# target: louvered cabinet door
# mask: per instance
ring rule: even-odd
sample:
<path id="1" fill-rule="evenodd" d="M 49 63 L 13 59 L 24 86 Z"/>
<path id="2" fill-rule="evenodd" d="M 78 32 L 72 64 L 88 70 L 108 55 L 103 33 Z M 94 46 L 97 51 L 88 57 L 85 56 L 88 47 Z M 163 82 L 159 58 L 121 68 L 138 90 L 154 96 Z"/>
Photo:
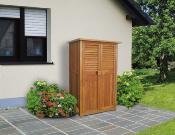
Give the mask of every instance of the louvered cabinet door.
<path id="1" fill-rule="evenodd" d="M 82 114 L 85 115 L 94 113 L 98 112 L 98 77 L 97 73 L 99 66 L 99 43 L 97 42 L 92 42 L 84 41 L 83 46 L 83 82 L 82 99 Z"/>
<path id="2" fill-rule="evenodd" d="M 101 63 L 100 67 L 99 82 L 98 102 L 99 111 L 104 111 L 111 110 L 115 109 L 116 105 L 115 100 L 116 100 L 115 87 L 116 81 L 115 83 L 116 71 L 116 45 L 111 43 L 102 43 L 101 46 Z"/>

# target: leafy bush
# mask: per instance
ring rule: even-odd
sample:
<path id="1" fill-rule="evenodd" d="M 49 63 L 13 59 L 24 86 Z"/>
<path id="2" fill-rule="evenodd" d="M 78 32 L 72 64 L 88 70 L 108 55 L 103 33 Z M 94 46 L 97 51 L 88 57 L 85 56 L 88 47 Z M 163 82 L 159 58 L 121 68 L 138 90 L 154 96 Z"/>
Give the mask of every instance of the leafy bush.
<path id="1" fill-rule="evenodd" d="M 36 81 L 35 83 L 34 81 L 34 86 L 32 87 L 31 88 L 27 95 L 27 106 L 28 110 L 39 117 L 51 117 L 49 118 L 56 117 L 67 117 L 75 115 L 77 111 L 76 104 L 77 106 L 77 99 L 73 96 L 57 86 L 56 84 L 49 84 L 45 81 Z"/>
<path id="2" fill-rule="evenodd" d="M 141 99 L 143 95 L 143 86 L 139 78 L 135 73 L 134 71 L 130 72 L 126 72 L 121 76 L 118 77 L 118 97 L 117 95 L 118 104 L 127 106 L 128 108 L 133 106 L 138 103 Z"/>
<path id="3" fill-rule="evenodd" d="M 39 96 L 38 95 L 38 91 L 36 90 L 30 90 L 30 92 L 28 92 L 27 97 L 27 106 L 28 110 L 32 112 L 34 114 L 35 114 L 40 111 L 41 111 L 42 107 L 41 101 L 41 97 Z"/>

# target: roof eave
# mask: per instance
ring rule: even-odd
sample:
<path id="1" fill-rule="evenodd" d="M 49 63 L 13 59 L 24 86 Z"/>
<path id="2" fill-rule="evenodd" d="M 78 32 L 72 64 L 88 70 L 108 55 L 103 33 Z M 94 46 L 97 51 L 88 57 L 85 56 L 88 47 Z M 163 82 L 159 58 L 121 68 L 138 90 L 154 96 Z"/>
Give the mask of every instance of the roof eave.
<path id="1" fill-rule="evenodd" d="M 149 18 L 145 19 L 145 18 L 138 17 L 140 18 L 136 17 L 132 17 L 132 25 L 135 26 L 144 26 L 153 25 L 153 20 Z"/>
<path id="2" fill-rule="evenodd" d="M 141 26 L 152 25 L 153 23 L 153 21 L 149 15 L 143 12 L 135 1 L 131 0 L 119 0 L 124 7 L 129 11 L 129 15 L 132 20 L 133 24 L 133 26 Z"/>

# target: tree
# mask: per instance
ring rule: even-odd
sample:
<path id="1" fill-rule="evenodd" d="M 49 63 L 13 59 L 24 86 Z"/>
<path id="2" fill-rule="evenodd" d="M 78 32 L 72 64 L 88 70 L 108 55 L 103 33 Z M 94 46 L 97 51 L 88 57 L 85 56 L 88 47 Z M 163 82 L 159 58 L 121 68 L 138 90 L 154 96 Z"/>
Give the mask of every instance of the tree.
<path id="1" fill-rule="evenodd" d="M 150 15 L 154 21 L 154 25 L 142 27 L 134 28 L 133 37 L 133 55 L 134 59 L 138 58 L 139 61 L 140 60 L 146 60 L 146 62 L 152 62 L 152 64 L 158 63 L 157 64 L 158 67 L 159 65 L 160 73 L 160 81 L 166 81 L 168 78 L 168 61 L 171 56 L 172 58 L 174 54 L 175 56 L 175 1 L 173 0 L 137 0 L 142 9 Z M 138 56 L 136 56 L 136 52 L 139 52 Z M 142 59 L 139 58 L 140 56 Z"/>
<path id="2" fill-rule="evenodd" d="M 156 58 L 152 55 L 153 53 L 154 46 L 151 43 L 154 41 L 151 41 L 153 36 L 150 28 L 146 27 L 136 27 L 138 28 L 134 28 L 133 33 L 133 46 L 132 57 L 132 63 L 134 68 L 155 68 L 157 64 Z"/>

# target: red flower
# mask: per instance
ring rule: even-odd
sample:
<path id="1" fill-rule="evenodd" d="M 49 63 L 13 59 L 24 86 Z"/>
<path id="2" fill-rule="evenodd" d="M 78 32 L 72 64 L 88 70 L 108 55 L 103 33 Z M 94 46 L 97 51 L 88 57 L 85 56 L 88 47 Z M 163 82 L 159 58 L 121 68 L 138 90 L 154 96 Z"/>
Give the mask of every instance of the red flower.
<path id="1" fill-rule="evenodd" d="M 50 99 L 50 97 L 48 96 L 44 96 L 43 100 L 44 99 L 46 100 L 44 101 L 49 101 Z"/>
<path id="2" fill-rule="evenodd" d="M 63 113 L 63 109 L 61 108 L 59 108 L 58 111 L 59 113 Z"/>
<path id="3" fill-rule="evenodd" d="M 48 103 L 47 101 L 47 106 L 49 107 L 53 107 L 55 105 L 53 103 L 49 101 Z"/>
<path id="4" fill-rule="evenodd" d="M 59 107 L 58 111 L 60 115 L 61 113 L 61 116 L 65 117 L 66 115 L 61 107 L 60 109 Z"/>

